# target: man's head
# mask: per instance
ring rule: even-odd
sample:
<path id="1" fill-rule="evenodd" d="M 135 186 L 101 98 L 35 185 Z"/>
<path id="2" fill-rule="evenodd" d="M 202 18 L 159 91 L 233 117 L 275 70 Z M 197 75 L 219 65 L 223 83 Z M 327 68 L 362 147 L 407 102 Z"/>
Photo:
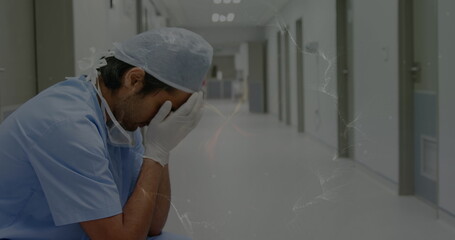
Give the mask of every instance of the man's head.
<path id="1" fill-rule="evenodd" d="M 190 97 L 191 93 L 199 91 L 212 60 L 213 49 L 203 38 L 196 34 L 187 30 L 178 28 L 162 28 L 140 34 L 120 44 L 115 44 L 114 56 L 106 59 L 107 65 L 99 69 L 104 87 L 108 92 L 105 97 L 119 123 L 127 130 L 132 131 L 137 128 L 148 124 L 165 101 L 170 100 L 173 104 L 173 110 L 177 109 Z"/>
<path id="2" fill-rule="evenodd" d="M 156 113 L 160 107 L 165 101 L 170 100 L 173 104 L 173 110 L 177 109 L 189 98 L 190 94 L 172 87 L 158 80 L 154 77 L 147 73 L 142 69 L 123 62 L 113 57 L 106 58 L 107 65 L 99 69 L 100 75 L 100 82 L 105 90 L 103 94 L 108 101 L 112 111 L 117 120 L 127 131 L 133 131 L 139 127 L 147 125 Z"/>

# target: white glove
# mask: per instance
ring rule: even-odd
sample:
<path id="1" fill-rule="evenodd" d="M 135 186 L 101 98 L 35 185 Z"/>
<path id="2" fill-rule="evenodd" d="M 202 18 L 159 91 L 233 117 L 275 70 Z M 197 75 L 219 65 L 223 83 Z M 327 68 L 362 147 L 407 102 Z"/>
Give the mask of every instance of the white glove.
<path id="1" fill-rule="evenodd" d="M 203 99 L 203 92 L 192 93 L 192 96 L 181 107 L 171 114 L 172 103 L 170 101 L 166 101 L 161 107 L 144 132 L 144 145 L 145 151 L 143 157 L 154 160 L 164 166 L 169 163 L 169 152 L 181 142 L 187 135 L 198 123 L 202 115 Z"/>

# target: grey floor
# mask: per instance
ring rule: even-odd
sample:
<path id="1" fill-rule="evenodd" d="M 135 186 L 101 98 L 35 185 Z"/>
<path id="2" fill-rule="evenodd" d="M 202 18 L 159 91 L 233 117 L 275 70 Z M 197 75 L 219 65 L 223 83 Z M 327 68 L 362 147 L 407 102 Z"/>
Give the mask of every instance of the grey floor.
<path id="1" fill-rule="evenodd" d="M 203 118 L 197 128 L 171 153 L 171 178 L 173 189 L 173 203 L 166 230 L 190 236 L 195 240 L 273 240 L 314 239 L 369 240 L 382 239 L 444 240 L 455 239 L 455 229 L 437 219 L 435 210 L 413 197 L 399 197 L 349 160 L 335 159 L 334 151 L 306 135 L 296 133 L 295 129 L 278 122 L 273 116 L 248 113 L 246 105 L 228 101 L 209 101 Z"/>

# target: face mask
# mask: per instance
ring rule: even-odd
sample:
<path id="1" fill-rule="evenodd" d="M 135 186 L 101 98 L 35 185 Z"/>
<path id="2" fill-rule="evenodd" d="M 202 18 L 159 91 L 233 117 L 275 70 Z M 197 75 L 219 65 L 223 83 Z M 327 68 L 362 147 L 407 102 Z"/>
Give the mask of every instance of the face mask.
<path id="1" fill-rule="evenodd" d="M 119 147 L 130 147 L 134 146 L 134 137 L 133 132 L 127 131 L 121 126 L 115 118 L 107 103 L 106 103 L 104 99 L 102 100 L 103 104 L 102 108 L 103 112 L 107 112 L 111 120 L 111 124 L 109 124 L 107 128 L 108 130 L 108 139 L 111 145 L 113 145 Z"/>
<path id="2" fill-rule="evenodd" d="M 122 127 L 118 121 L 117 121 L 103 96 L 102 97 L 101 91 L 98 84 L 98 88 L 95 89 L 98 95 L 101 100 L 101 108 L 106 120 L 106 112 L 110 118 L 111 122 L 112 123 L 107 126 L 108 140 L 110 144 L 119 147 L 130 147 L 134 146 L 134 137 L 133 132 L 127 131 Z"/>

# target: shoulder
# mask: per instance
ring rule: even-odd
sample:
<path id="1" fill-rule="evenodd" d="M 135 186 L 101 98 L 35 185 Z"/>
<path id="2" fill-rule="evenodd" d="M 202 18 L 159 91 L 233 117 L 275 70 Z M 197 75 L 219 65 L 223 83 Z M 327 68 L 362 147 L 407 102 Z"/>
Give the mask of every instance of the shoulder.
<path id="1" fill-rule="evenodd" d="M 85 126 L 91 128 L 94 126 L 100 132 L 103 127 L 103 117 L 96 97 L 96 93 L 93 87 L 88 82 L 75 78 L 71 78 L 57 84 L 45 90 L 27 102 L 17 110 L 14 114 L 10 116 L 13 123 L 20 126 L 24 133 L 33 138 L 41 136 L 52 129 L 64 125 L 70 128 L 75 128 Z"/>

